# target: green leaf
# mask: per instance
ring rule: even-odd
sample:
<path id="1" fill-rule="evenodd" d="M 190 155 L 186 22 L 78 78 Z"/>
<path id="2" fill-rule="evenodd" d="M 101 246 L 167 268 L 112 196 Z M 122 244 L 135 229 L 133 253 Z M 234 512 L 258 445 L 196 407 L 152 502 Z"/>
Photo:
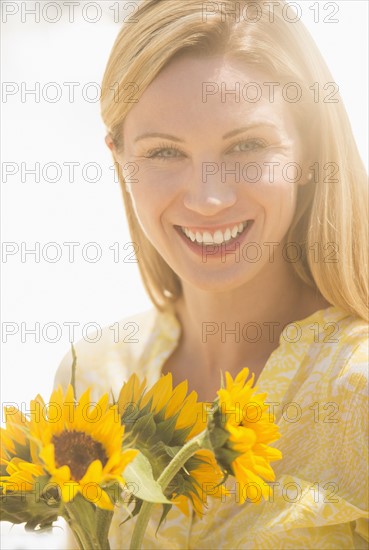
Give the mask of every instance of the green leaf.
<path id="1" fill-rule="evenodd" d="M 231 463 L 237 458 L 240 456 L 240 452 L 234 451 L 230 449 L 221 448 L 216 450 L 216 457 L 217 461 L 221 463 L 229 471 Z"/>
<path id="2" fill-rule="evenodd" d="M 156 425 L 152 413 L 150 413 L 141 418 L 138 419 L 134 425 L 133 434 L 137 434 L 141 440 L 145 442 L 155 434 L 156 430 Z"/>
<path id="3" fill-rule="evenodd" d="M 95 512 L 96 516 L 96 531 L 101 547 L 104 548 L 104 544 L 108 541 L 108 535 L 111 523 L 113 516 L 113 511 L 102 509 L 97 507 Z"/>
<path id="4" fill-rule="evenodd" d="M 154 479 L 151 465 L 148 459 L 140 452 L 134 459 L 134 460 L 127 465 L 124 471 L 124 478 L 126 482 L 134 484 L 135 488 L 135 497 L 147 501 L 157 503 L 164 503 L 169 504 L 170 502 L 165 496 L 158 482 Z"/>
<path id="5" fill-rule="evenodd" d="M 210 438 L 212 446 L 215 449 L 222 447 L 226 442 L 229 438 L 230 435 L 229 432 L 219 427 L 215 427 L 210 430 Z"/>
<path id="6" fill-rule="evenodd" d="M 27 528 L 34 531 L 38 526 L 42 527 L 48 525 L 57 520 L 60 513 L 59 505 L 50 506 L 42 497 L 36 495 L 35 491 L 30 491 L 12 492 L 10 491 L 5 494 L 0 494 L 0 513 L 2 521 L 8 521 L 15 524 L 25 523 Z"/>
<path id="7" fill-rule="evenodd" d="M 181 446 L 181 447 L 185 444 L 187 436 L 189 435 L 193 427 L 193 425 L 189 426 L 185 428 L 181 428 L 174 431 L 173 437 L 171 441 L 171 445 Z"/>
<path id="8" fill-rule="evenodd" d="M 97 507 L 89 501 L 84 498 L 80 493 L 76 493 L 74 499 L 67 503 L 64 503 L 63 515 L 78 540 L 82 541 L 83 548 L 91 550 L 98 550 L 108 548 L 108 541 L 106 540 L 103 546 L 100 542 L 100 537 L 97 529 L 98 524 L 102 525 L 102 521 L 97 522 Z M 104 516 L 104 511 L 102 511 L 102 517 L 109 523 L 108 530 L 109 528 L 112 516 Z M 106 530 L 104 526 L 103 532 L 105 533 Z"/>
<path id="9" fill-rule="evenodd" d="M 178 415 L 175 415 L 157 424 L 157 432 L 160 439 L 164 444 L 169 444 L 173 436 Z"/>
<path id="10" fill-rule="evenodd" d="M 171 457 L 169 458 L 174 458 L 174 457 L 179 451 L 182 447 L 183 446 L 170 446 L 166 445 L 164 446 L 166 453 Z"/>
<path id="11" fill-rule="evenodd" d="M 141 444 L 141 442 L 136 446 L 145 456 L 149 461 L 151 465 L 154 479 L 157 480 L 164 469 L 170 461 L 170 457 L 167 452 L 164 443 L 160 441 L 153 443 L 154 437 L 145 445 Z"/>
<path id="12" fill-rule="evenodd" d="M 121 526 L 128 521 L 137 515 L 138 515 L 141 509 L 143 502 L 142 500 L 137 499 L 134 504 L 134 506 L 133 510 L 127 510 L 128 514 L 127 518 L 126 518 L 118 525 Z"/>
<path id="13" fill-rule="evenodd" d="M 52 533 L 53 523 L 46 520 L 42 521 L 40 521 L 40 520 L 36 518 L 29 521 L 25 524 L 25 530 L 40 533 Z"/>
<path id="14" fill-rule="evenodd" d="M 209 464 L 209 462 L 207 459 L 198 457 L 195 454 L 186 461 L 185 465 L 186 470 L 192 471 L 198 468 L 204 464 Z"/>
<path id="15" fill-rule="evenodd" d="M 139 416 L 148 414 L 151 412 L 151 408 L 153 400 L 153 397 L 151 397 L 144 407 L 141 408 L 141 398 L 139 399 L 138 404 L 138 405 L 140 409 L 139 413 L 141 415 Z"/>
<path id="16" fill-rule="evenodd" d="M 134 428 L 134 424 L 138 421 L 137 420 L 150 413 L 150 410 L 146 408 L 141 409 L 140 407 L 141 401 L 141 397 L 138 398 L 137 401 L 133 401 L 133 395 L 131 400 L 124 404 L 124 409 L 121 415 L 121 422 L 125 425 L 126 431 L 130 431 Z M 118 402 L 119 404 L 119 397 Z"/>
<path id="17" fill-rule="evenodd" d="M 160 518 L 155 534 L 156 536 L 157 534 L 159 529 L 161 525 L 165 519 L 167 515 L 172 507 L 172 504 L 163 504 L 163 511 Z"/>
<path id="18" fill-rule="evenodd" d="M 25 461 L 30 462 L 31 460 L 29 441 L 27 441 L 26 445 L 23 445 L 13 440 L 14 447 L 15 451 L 12 455 Z M 26 433 L 26 438 L 28 435 L 28 433 Z"/>

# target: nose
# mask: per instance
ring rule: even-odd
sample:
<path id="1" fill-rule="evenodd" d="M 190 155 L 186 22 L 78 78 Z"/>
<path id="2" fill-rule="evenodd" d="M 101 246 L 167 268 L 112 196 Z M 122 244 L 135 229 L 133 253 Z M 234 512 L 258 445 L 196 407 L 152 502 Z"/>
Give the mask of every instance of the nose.
<path id="1" fill-rule="evenodd" d="M 220 163 L 208 163 L 202 162 L 199 167 L 190 174 L 188 182 L 183 199 L 185 207 L 199 214 L 206 216 L 215 215 L 234 205 L 237 198 L 234 186 L 229 183 L 222 175 Z"/>

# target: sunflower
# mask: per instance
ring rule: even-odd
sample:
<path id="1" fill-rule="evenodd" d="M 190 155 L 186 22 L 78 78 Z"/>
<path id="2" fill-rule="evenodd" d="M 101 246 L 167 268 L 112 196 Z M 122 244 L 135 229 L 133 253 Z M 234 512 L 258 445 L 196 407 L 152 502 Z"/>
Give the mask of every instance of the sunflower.
<path id="1" fill-rule="evenodd" d="M 1 466 L 0 487 L 4 495 L 9 490 L 14 491 L 18 489 L 24 491 L 33 491 L 36 477 L 46 474 L 43 469 L 38 463 L 37 457 L 31 448 L 29 437 L 30 422 L 26 416 L 20 411 L 14 407 L 4 406 L 4 413 L 6 428 L 0 428 L 1 443 L 0 462 Z M 36 464 L 33 464 L 33 459 L 35 459 Z"/>
<path id="2" fill-rule="evenodd" d="M 181 494 L 172 493 L 176 504 L 184 514 L 188 516 L 190 512 L 189 507 L 190 501 L 197 516 L 202 517 L 207 503 L 207 499 L 208 495 L 218 498 L 223 498 L 228 492 L 222 484 L 224 478 L 224 474 L 217 463 L 213 452 L 209 450 L 205 449 L 194 454 L 186 463 L 187 476 L 183 480 Z"/>
<path id="3" fill-rule="evenodd" d="M 187 396 L 188 386 L 187 379 L 174 388 L 172 384 L 172 376 L 170 372 L 161 378 L 146 392 L 146 379 L 141 382 L 134 373 L 121 389 L 118 400 L 118 409 L 125 426 L 128 440 L 148 458 L 152 466 L 155 479 L 157 479 L 174 456 L 183 446 L 188 441 L 205 430 L 207 426 L 207 411 L 204 403 L 197 401 L 197 394 L 194 390 Z M 206 490 L 207 486 L 212 495 L 220 498 L 224 493 L 224 489 L 213 489 L 224 480 L 224 474 L 217 464 L 214 455 L 211 451 L 201 451 L 189 459 L 172 480 L 165 491 L 166 496 L 185 513 L 188 513 L 188 503 L 192 503 L 195 513 L 201 517 L 203 511 L 203 507 L 206 503 Z"/>
<path id="4" fill-rule="evenodd" d="M 13 523 L 26 523 L 26 529 L 47 528 L 58 518 L 59 510 L 58 494 L 55 488 L 43 491 L 49 478 L 40 461 L 30 439 L 30 423 L 27 417 L 20 411 L 13 407 L 4 407 L 4 413 L 6 421 L 6 428 L 1 428 L 1 464 L 0 487 L 0 512 L 3 520 Z"/>
<path id="5" fill-rule="evenodd" d="M 17 457 L 27 461 L 31 459 L 30 452 L 30 445 L 27 435 L 29 431 L 29 422 L 23 413 L 14 407 L 6 406 L 4 408 L 4 415 L 6 424 L 6 428 L 0 428 L 0 436 L 1 448 L 0 455 L 1 473 L 4 473 L 4 467 L 13 457 Z"/>
<path id="6" fill-rule="evenodd" d="M 100 508 L 112 510 L 113 505 L 107 492 L 101 488 L 114 481 L 124 485 L 122 472 L 126 466 L 136 455 L 139 451 L 131 449 L 122 451 L 124 428 L 120 423 L 117 414 L 116 406 L 108 406 L 108 394 L 104 395 L 95 405 L 90 402 L 90 389 L 84 392 L 78 403 L 75 403 L 73 388 L 70 384 L 64 397 L 61 387 L 53 392 L 46 412 L 46 406 L 40 395 L 36 399 L 42 413 L 38 418 L 32 418 L 30 422 L 30 438 L 38 448 L 38 455 L 43 468 L 51 477 L 49 483 L 56 483 L 60 489 L 61 498 L 65 502 L 70 502 L 78 492 L 86 499 L 94 503 Z"/>
<path id="7" fill-rule="evenodd" d="M 266 500 L 269 495 L 269 487 L 264 481 L 275 481 L 275 474 L 269 463 L 282 458 L 282 452 L 268 445 L 280 437 L 278 428 L 274 422 L 274 418 L 265 402 L 266 394 L 256 394 L 257 388 L 253 388 L 254 375 L 247 381 L 249 370 L 245 368 L 237 374 L 234 380 L 230 374 L 226 371 L 226 385 L 218 391 L 217 409 L 213 417 L 213 444 L 218 462 L 227 472 L 236 478 L 238 490 L 238 502 L 243 503 L 247 497 L 247 486 L 252 486 L 257 489 L 257 496 L 252 498 L 252 502 L 260 502 L 262 495 Z"/>
<path id="8" fill-rule="evenodd" d="M 15 491 L 19 492 L 24 491 L 30 492 L 34 490 L 36 481 L 38 477 L 45 475 L 45 472 L 40 465 L 31 463 L 23 460 L 17 457 L 13 457 L 10 461 L 7 461 L 7 467 L 6 469 L 7 475 L 0 476 L 0 488 L 2 489 L 2 493 L 5 494 L 10 490 L 11 492 Z"/>
<path id="9" fill-rule="evenodd" d="M 186 379 L 173 389 L 171 372 L 161 377 L 147 392 L 146 390 L 146 379 L 140 382 L 136 374 L 132 375 L 122 388 L 118 400 L 118 410 L 128 424 L 133 422 L 132 413 L 134 418 L 141 417 L 145 414 L 151 413 L 157 422 L 175 420 L 174 429 L 176 437 L 181 440 L 181 444 L 195 436 L 206 428 L 207 422 L 205 404 L 197 401 L 197 394 L 194 390 L 187 396 L 188 384 Z"/>

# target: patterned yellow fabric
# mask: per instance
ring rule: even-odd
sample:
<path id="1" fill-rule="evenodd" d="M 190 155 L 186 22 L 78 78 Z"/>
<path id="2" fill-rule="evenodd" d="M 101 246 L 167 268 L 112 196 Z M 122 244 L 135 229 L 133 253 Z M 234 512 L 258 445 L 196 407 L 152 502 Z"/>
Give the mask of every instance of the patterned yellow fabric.
<path id="1" fill-rule="evenodd" d="M 368 377 L 368 325 L 332 305 L 286 327 L 280 336 L 279 345 L 270 356 L 257 383 L 259 390 L 268 394 L 268 400 L 275 414 L 282 436 L 275 444 L 283 452 L 283 460 L 273 463 L 276 480 L 269 500 L 258 505 L 248 502 L 239 506 L 232 495 L 224 502 L 209 498 L 209 506 L 204 519 L 183 516 L 174 505 L 156 536 L 155 532 L 162 507 L 156 506 L 144 540 L 144 549 L 359 549 L 368 547 Z M 175 316 L 153 309 L 119 322 L 119 329 L 105 328 L 98 343 L 89 343 L 82 340 L 76 345 L 77 359 L 76 389 L 78 395 L 88 386 L 92 386 L 95 400 L 103 392 L 111 390 L 116 397 L 122 384 L 132 372 L 147 377 L 149 386 L 160 377 L 161 367 L 177 345 L 181 329 Z M 124 515 L 120 510 L 114 519 L 110 535 L 112 549 L 127 549 L 135 519 L 119 527 Z M 54 381 L 65 388 L 70 378 L 71 356 L 69 352 L 59 367 Z M 240 368 L 253 368 L 247 361 Z"/>

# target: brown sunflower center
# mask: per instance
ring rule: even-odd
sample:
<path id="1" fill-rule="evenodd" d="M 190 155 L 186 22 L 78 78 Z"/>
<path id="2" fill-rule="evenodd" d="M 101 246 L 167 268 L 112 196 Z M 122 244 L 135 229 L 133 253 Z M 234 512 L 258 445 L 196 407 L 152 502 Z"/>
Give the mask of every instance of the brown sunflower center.
<path id="1" fill-rule="evenodd" d="M 99 442 L 95 440 L 89 435 L 80 431 L 65 431 L 58 435 L 53 435 L 51 442 L 54 444 L 55 454 L 55 461 L 57 468 L 65 465 L 69 466 L 71 474 L 71 478 L 76 481 L 80 481 L 85 474 L 90 464 L 95 460 L 100 460 L 104 468 L 108 460 L 103 445 Z"/>

